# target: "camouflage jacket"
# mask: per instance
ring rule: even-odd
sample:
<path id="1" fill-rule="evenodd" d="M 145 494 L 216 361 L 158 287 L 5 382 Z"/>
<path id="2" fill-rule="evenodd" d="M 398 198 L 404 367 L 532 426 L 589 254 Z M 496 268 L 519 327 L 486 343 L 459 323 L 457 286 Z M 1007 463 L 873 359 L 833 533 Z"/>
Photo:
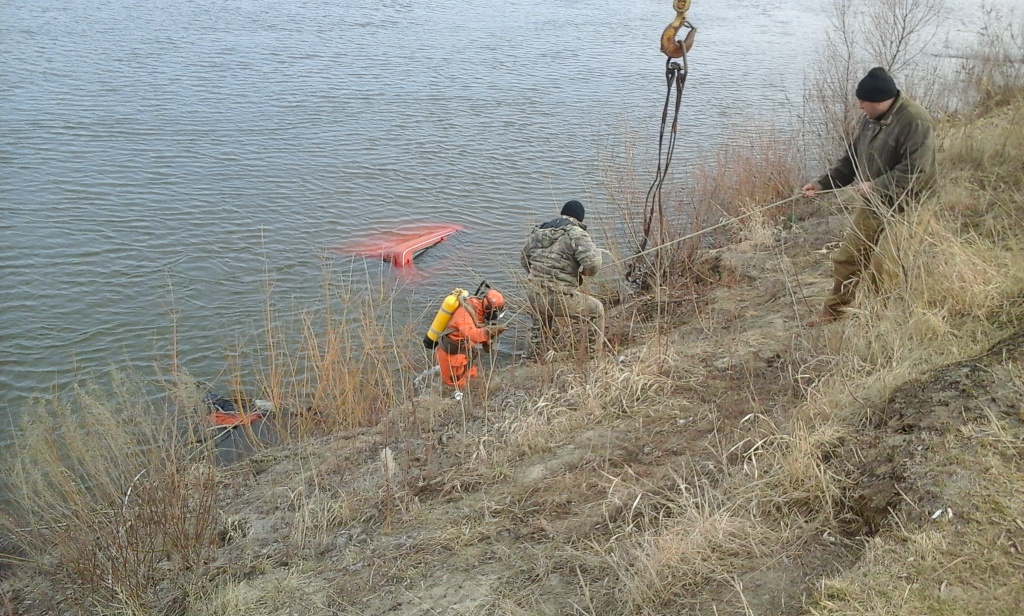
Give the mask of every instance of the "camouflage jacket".
<path id="1" fill-rule="evenodd" d="M 875 190 L 892 206 L 904 195 L 912 197 L 930 187 L 937 176 L 932 118 L 923 107 L 901 93 L 887 112 L 877 120 L 866 117 L 862 120 L 848 152 L 826 173 L 815 183 L 823 189 L 840 188 L 854 183 L 871 181 Z"/>
<path id="2" fill-rule="evenodd" d="M 521 264 L 529 274 L 529 280 L 540 288 L 568 293 L 579 287 L 582 282 L 582 276 L 592 276 L 598 273 L 602 263 L 599 251 L 581 223 L 569 217 L 563 216 L 538 226 L 532 231 L 521 253 Z"/>

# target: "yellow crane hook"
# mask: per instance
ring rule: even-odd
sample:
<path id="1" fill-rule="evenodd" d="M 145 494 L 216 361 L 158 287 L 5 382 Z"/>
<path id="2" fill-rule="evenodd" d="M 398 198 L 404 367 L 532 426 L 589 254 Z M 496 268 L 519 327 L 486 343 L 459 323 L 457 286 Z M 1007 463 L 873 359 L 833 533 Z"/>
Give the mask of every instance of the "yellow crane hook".
<path id="1" fill-rule="evenodd" d="M 665 29 L 661 37 L 661 51 L 671 58 L 683 57 L 693 46 L 696 30 L 685 18 L 692 0 L 673 0 L 673 7 L 676 12 L 676 17 Z M 676 40 L 677 32 L 684 26 L 690 29 L 683 41 Z"/>

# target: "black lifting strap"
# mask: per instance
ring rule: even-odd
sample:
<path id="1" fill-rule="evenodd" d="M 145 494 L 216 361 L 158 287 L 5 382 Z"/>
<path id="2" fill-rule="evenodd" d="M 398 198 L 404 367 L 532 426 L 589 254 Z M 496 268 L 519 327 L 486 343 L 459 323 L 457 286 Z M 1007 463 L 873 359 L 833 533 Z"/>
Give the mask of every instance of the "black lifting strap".
<path id="1" fill-rule="evenodd" d="M 650 240 L 651 230 L 655 214 L 657 214 L 659 225 L 659 233 L 664 233 L 664 212 L 662 198 L 662 190 L 673 156 L 677 135 L 678 120 L 683 91 L 688 71 L 686 54 L 684 48 L 681 65 L 672 57 L 666 59 L 666 71 L 667 91 L 661 119 L 658 147 L 658 163 L 655 178 L 646 195 L 643 218 L 643 237 L 638 246 L 637 254 L 644 253 Z M 634 258 L 627 273 L 627 280 L 636 283 L 640 283 L 639 261 Z M 667 146 L 665 144 L 665 133 L 668 122 L 669 105 L 673 106 L 673 112 L 670 133 Z M 675 91 L 674 105 L 671 105 L 673 90 Z"/>

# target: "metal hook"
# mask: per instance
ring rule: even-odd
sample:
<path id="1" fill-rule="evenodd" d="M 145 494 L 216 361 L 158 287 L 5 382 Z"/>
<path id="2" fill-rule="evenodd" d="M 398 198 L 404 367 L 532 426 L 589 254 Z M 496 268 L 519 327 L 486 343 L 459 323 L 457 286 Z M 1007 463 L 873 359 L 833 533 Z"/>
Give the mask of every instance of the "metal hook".
<path id="1" fill-rule="evenodd" d="M 676 12 L 676 17 L 665 29 L 661 37 L 661 51 L 671 58 L 683 57 L 693 46 L 697 29 L 687 21 L 686 15 L 692 0 L 674 0 L 673 5 Z M 677 33 L 683 27 L 690 29 L 682 42 L 676 39 Z"/>

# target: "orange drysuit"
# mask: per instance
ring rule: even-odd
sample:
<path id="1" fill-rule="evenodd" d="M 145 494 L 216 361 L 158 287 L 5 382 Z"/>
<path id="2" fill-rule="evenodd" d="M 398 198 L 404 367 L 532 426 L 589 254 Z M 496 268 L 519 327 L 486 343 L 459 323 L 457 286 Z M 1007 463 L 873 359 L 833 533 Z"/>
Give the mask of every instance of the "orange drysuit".
<path id="1" fill-rule="evenodd" d="M 435 354 L 440 370 L 443 383 L 449 386 L 464 387 L 468 379 L 477 375 L 477 368 L 469 364 L 479 344 L 490 342 L 497 333 L 492 336 L 493 329 L 483 326 L 485 307 L 483 298 L 471 297 L 453 313 L 445 334 L 441 336 Z M 473 315 L 467 310 L 467 306 L 472 309 Z"/>

